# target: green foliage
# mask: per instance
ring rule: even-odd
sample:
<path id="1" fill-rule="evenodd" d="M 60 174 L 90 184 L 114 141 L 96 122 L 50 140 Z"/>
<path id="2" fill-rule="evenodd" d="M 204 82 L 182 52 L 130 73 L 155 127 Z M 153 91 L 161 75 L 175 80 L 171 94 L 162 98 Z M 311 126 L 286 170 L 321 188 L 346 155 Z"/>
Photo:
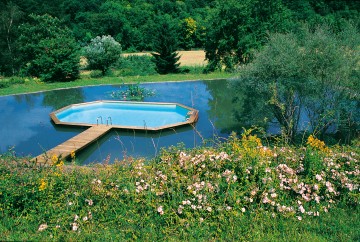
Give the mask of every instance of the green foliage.
<path id="1" fill-rule="evenodd" d="M 139 83 L 135 84 L 130 84 L 125 87 L 127 89 L 123 90 L 111 91 L 110 96 L 115 99 L 121 100 L 138 101 L 143 101 L 145 97 L 155 96 L 155 91 L 147 89 L 148 88 L 142 87 L 141 87 Z"/>
<path id="2" fill-rule="evenodd" d="M 15 75 L 18 71 L 18 64 L 16 58 L 17 57 L 16 53 L 17 51 L 16 40 L 18 37 L 19 33 L 17 30 L 17 26 L 21 20 L 23 13 L 17 5 L 10 1 L 5 6 L 5 3 L 0 12 L 0 73 L 3 73 L 8 76 L 11 75 Z"/>
<path id="3" fill-rule="evenodd" d="M 124 57 L 122 57 L 120 62 L 116 67 L 118 70 L 117 75 L 120 76 L 135 76 L 139 75 L 140 76 L 151 75 L 158 74 L 155 70 L 155 63 L 151 60 L 154 59 L 150 56 L 146 55 L 133 55 L 129 55 Z"/>
<path id="4" fill-rule="evenodd" d="M 105 164 L 89 167 L 67 166 L 55 156 L 45 165 L 36 165 L 23 158 L 17 158 L 11 153 L 0 157 L 0 210 L 2 217 L 0 230 L 4 240 L 102 240 L 166 240 L 170 238 L 174 240 L 261 240 L 288 241 L 290 237 L 296 241 L 305 239 L 330 240 L 341 238 L 351 241 L 358 239 L 359 209 L 359 147 L 324 147 L 319 140 L 313 139 L 304 147 L 268 147 L 263 145 L 260 139 L 248 130 L 241 136 L 232 135 L 228 141 L 221 144 L 216 148 L 202 148 L 187 150 L 180 146 L 163 150 L 156 159 L 150 160 L 128 158 L 111 165 Z M 306 159 L 317 160 L 317 165 L 311 168 L 311 173 L 304 171 L 304 163 Z M 328 148 L 332 152 L 323 152 Z"/>
<path id="5" fill-rule="evenodd" d="M 177 36 L 176 30 L 174 26 L 171 22 L 170 16 L 165 15 L 165 17 L 159 19 L 157 30 L 155 33 L 154 39 L 155 43 L 153 48 L 155 52 L 151 54 L 154 58 L 154 62 L 156 65 L 156 71 L 160 74 L 176 73 L 180 72 L 179 65 L 178 60 L 179 62 L 180 57 L 176 51 L 178 45 L 176 36 Z"/>
<path id="6" fill-rule="evenodd" d="M 267 40 L 268 33 L 270 33 L 286 30 L 288 20 L 290 15 L 288 10 L 284 7 L 281 0 L 267 1 L 268 2 L 248 0 L 246 1 L 228 0 L 230 1 L 219 1 L 210 19 L 205 44 L 206 57 L 209 61 L 209 63 L 207 71 L 212 71 L 225 65 L 228 70 L 232 70 L 241 63 L 246 63 L 252 60 L 254 51 L 260 48 Z"/>
<path id="7" fill-rule="evenodd" d="M 21 56 L 22 69 L 24 74 L 41 78 L 44 81 L 70 81 L 79 77 L 79 57 L 78 46 L 69 29 L 63 26 L 60 20 L 49 15 L 44 15 L 40 16 L 36 15 L 29 15 L 30 20 L 28 23 L 21 25 L 21 35 L 18 41 L 19 49 Z"/>
<path id="8" fill-rule="evenodd" d="M 90 77 L 93 78 L 99 78 L 103 76 L 103 75 L 102 71 L 98 70 L 93 70 L 92 72 L 91 70 Z"/>
<path id="9" fill-rule="evenodd" d="M 300 111 L 305 109 L 309 118 L 312 132 L 323 138 L 330 127 L 337 127 L 337 132 L 348 130 L 343 141 L 348 142 L 355 136 L 358 129 L 359 106 L 359 100 L 354 93 L 360 93 L 358 64 L 360 60 L 359 46 L 360 42 L 359 33 L 356 27 L 348 23 L 342 31 L 337 33 L 325 24 L 313 30 L 306 26 L 294 33 L 284 34 L 272 34 L 268 43 L 256 56 L 254 62 L 239 69 L 242 78 L 241 82 L 246 81 L 252 85 L 266 97 L 278 121 L 284 128 L 284 134 L 293 141 L 299 123 Z M 346 129 L 342 129 L 343 119 L 347 120 Z"/>
<path id="10" fill-rule="evenodd" d="M 84 48 L 84 55 L 87 59 L 88 67 L 93 70 L 101 70 L 104 76 L 111 66 L 115 64 L 120 59 L 120 55 L 122 51 L 121 45 L 110 36 L 97 36 L 96 38 L 92 39 L 90 44 Z"/>

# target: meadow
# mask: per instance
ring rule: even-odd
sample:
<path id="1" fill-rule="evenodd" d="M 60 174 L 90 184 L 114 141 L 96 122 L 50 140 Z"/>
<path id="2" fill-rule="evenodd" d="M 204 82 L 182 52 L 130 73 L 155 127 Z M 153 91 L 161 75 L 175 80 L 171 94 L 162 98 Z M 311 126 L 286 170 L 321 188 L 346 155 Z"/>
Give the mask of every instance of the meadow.
<path id="1" fill-rule="evenodd" d="M 2 240 L 36 240 L 97 241 L 101 240 L 180 241 L 228 240 L 245 241 L 358 241 L 360 237 L 359 226 L 359 143 L 352 147 L 342 146 L 329 147 L 311 135 L 302 147 L 285 146 L 281 144 L 270 146 L 253 134 L 251 129 L 240 135 L 232 134 L 227 141 L 219 143 L 216 148 L 202 147 L 190 150 L 184 149 L 181 145 L 162 150 L 158 157 L 150 160 L 127 158 L 118 161 L 111 165 L 105 164 L 83 167 L 63 162 L 60 158 L 55 156 L 45 165 L 32 164 L 28 159 L 15 158 L 10 152 L 0 158 L 1 189 L 0 204 L 1 219 L 0 232 Z M 76 161 L 76 154 L 72 154 L 72 159 Z"/>

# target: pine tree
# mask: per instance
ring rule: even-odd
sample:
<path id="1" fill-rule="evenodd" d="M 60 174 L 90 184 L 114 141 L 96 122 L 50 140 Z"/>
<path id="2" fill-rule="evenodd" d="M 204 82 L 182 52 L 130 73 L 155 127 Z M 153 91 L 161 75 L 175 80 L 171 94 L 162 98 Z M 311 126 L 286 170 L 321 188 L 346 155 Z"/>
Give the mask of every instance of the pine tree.
<path id="1" fill-rule="evenodd" d="M 176 51 L 177 45 L 178 45 L 177 40 L 177 33 L 175 27 L 171 22 L 171 17 L 166 15 L 161 19 L 159 20 L 158 25 L 157 32 L 154 37 L 155 37 L 154 42 L 154 53 L 151 53 L 155 60 L 153 60 L 156 65 L 156 71 L 160 74 L 177 73 L 181 71 L 179 67 L 180 63 L 178 63 L 180 57 Z"/>

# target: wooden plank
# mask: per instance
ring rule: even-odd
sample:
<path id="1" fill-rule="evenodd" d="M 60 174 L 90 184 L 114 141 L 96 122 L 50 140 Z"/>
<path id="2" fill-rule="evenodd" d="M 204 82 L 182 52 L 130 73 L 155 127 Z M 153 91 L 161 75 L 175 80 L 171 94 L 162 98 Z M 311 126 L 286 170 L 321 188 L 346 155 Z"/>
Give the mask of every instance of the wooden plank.
<path id="1" fill-rule="evenodd" d="M 76 152 L 82 149 L 87 146 L 91 143 L 96 140 L 109 131 L 113 127 L 104 125 L 96 125 L 98 126 L 93 126 L 74 137 L 57 146 L 42 154 L 32 159 L 39 163 L 52 162 L 52 158 L 55 154 L 57 158 L 61 156 L 62 160 L 70 156 L 72 152 Z"/>

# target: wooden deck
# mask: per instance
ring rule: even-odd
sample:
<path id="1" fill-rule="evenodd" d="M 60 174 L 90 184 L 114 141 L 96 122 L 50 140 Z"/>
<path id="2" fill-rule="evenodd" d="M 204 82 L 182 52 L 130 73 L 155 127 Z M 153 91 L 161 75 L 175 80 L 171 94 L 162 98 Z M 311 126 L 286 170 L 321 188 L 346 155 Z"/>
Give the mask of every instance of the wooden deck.
<path id="1" fill-rule="evenodd" d="M 51 160 L 54 155 L 63 159 L 65 159 L 70 156 L 72 152 L 76 152 L 82 149 L 91 143 L 96 140 L 109 131 L 113 127 L 104 125 L 97 125 L 93 126 L 74 137 L 57 146 L 38 156 L 32 159 L 39 163 L 44 163 Z"/>

